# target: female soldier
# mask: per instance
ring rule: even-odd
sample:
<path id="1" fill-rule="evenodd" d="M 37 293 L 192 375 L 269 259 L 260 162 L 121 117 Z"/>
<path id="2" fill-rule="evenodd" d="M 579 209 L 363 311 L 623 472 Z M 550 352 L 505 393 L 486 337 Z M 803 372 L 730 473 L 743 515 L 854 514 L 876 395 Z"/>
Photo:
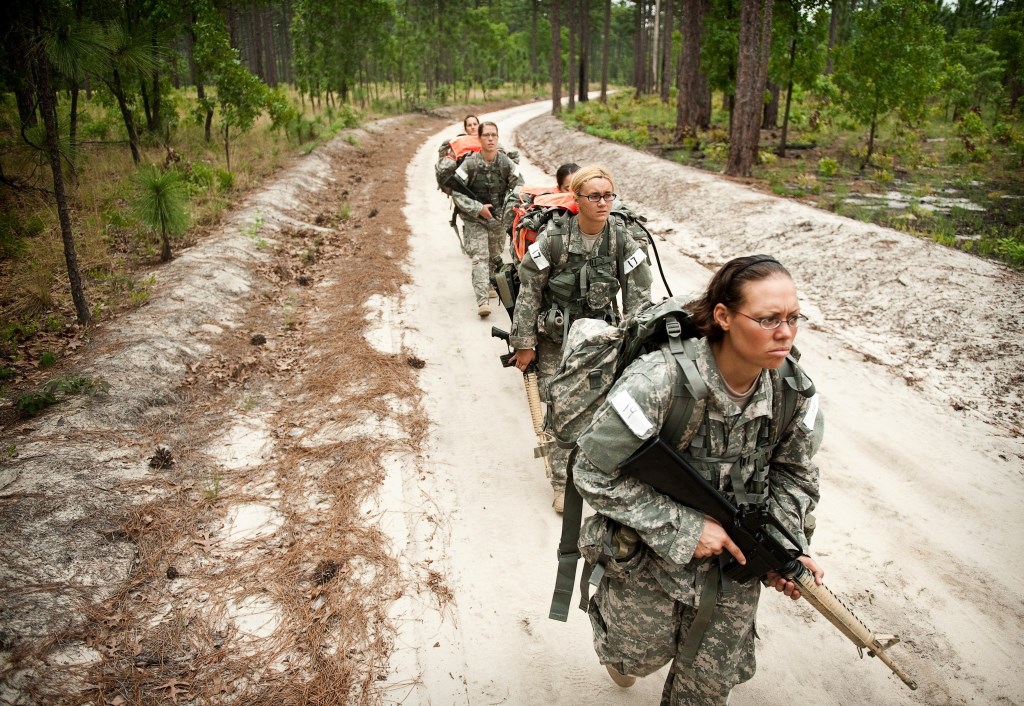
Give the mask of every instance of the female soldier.
<path id="1" fill-rule="evenodd" d="M 658 350 L 633 362 L 606 397 L 624 394 L 636 402 L 631 414 L 622 411 L 624 397 L 600 407 L 591 426 L 581 435 L 573 473 L 580 495 L 599 513 L 588 519 L 581 533 L 580 548 L 590 558 L 610 527 L 615 558 L 589 605 L 596 653 L 617 685 L 624 687 L 672 662 L 660 702 L 666 706 L 726 704 L 731 688 L 754 675 L 754 624 L 761 584 L 734 584 L 720 573 L 719 555 L 726 551 L 744 564 L 745 558 L 720 525 L 696 510 L 680 505 L 641 482 L 622 474 L 618 468 L 645 440 L 661 430 L 679 373 Z M 818 470 L 811 460 L 819 446 L 824 428 L 816 397 L 797 396 L 796 410 L 785 429 L 773 430 L 770 425 L 781 417 L 782 383 L 777 371 L 791 351 L 802 317 L 794 284 L 787 270 L 771 256 L 749 256 L 731 260 L 715 274 L 703 296 L 690 306 L 693 318 L 703 336 L 698 342 L 697 368 L 709 391 L 705 403 L 698 403 L 677 449 L 727 495 L 753 501 L 757 494 L 805 547 L 813 525 L 809 514 L 818 500 Z M 800 595 L 795 583 L 769 573 L 767 583 L 795 599 Z M 807 555 L 798 557 L 820 583 L 825 572 Z M 795 389 L 807 390 L 811 383 L 796 366 Z M 767 459 L 767 487 L 762 479 Z"/>
<path id="2" fill-rule="evenodd" d="M 478 136 L 479 118 L 475 115 L 466 115 L 463 121 L 464 130 L 464 134 L 474 136 Z"/>
<path id="3" fill-rule="evenodd" d="M 556 172 L 557 192 L 568 193 L 571 191 L 571 177 L 581 168 L 575 163 L 565 163 L 560 166 Z"/>
<path id="4" fill-rule="evenodd" d="M 575 216 L 551 219 L 526 252 L 519 267 L 521 286 L 515 307 L 510 342 L 515 351 L 513 362 L 521 371 L 536 359 L 540 392 L 543 401 L 549 402 L 548 383 L 559 362 L 564 335 L 573 321 L 582 318 L 602 318 L 614 323 L 637 310 L 644 301 L 643 293 L 649 291 L 652 279 L 646 258 L 621 221 L 609 218 L 615 195 L 611 174 L 603 167 L 592 165 L 583 168 L 573 174 L 570 186 L 579 211 Z M 567 453 L 564 449 L 552 449 L 550 458 L 552 467 L 553 507 L 558 513 L 563 509 Z M 623 312 L 619 312 L 616 296 L 621 289 Z"/>

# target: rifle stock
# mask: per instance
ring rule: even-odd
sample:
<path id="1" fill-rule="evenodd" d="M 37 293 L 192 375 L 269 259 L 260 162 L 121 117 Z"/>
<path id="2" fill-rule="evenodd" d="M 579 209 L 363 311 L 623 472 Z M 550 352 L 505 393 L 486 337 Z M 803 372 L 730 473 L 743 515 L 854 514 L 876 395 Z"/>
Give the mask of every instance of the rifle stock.
<path id="1" fill-rule="evenodd" d="M 911 689 L 917 689 L 917 683 L 894 663 L 884 651 L 899 641 L 897 637 L 876 635 L 824 585 L 817 585 L 812 574 L 797 560 L 793 552 L 767 530 L 774 529 L 793 545 L 797 554 L 802 553 L 801 545 L 784 526 L 764 507 L 745 506 L 737 507 L 723 494 L 714 487 L 683 457 L 657 435 L 649 440 L 620 466 L 620 470 L 683 505 L 702 512 L 720 523 L 747 558 L 747 564 L 741 565 L 732 557 L 723 567 L 723 573 L 738 582 L 744 583 L 774 571 L 799 584 L 802 596 L 844 635 L 856 645 L 862 656 L 865 648 L 871 656 L 876 656 Z"/>

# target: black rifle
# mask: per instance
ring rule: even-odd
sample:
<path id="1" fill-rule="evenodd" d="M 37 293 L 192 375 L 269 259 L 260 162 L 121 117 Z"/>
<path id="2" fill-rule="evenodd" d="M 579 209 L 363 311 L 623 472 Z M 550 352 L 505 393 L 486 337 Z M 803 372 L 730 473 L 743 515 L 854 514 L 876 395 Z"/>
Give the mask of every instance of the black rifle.
<path id="1" fill-rule="evenodd" d="M 875 635 L 825 586 L 816 584 L 813 576 L 795 557 L 803 552 L 800 544 L 778 519 L 764 506 L 745 505 L 738 507 L 710 483 L 683 457 L 656 435 L 637 450 L 619 469 L 681 504 L 704 513 L 719 523 L 742 552 L 748 563 L 741 565 L 731 556 L 722 568 L 724 575 L 740 583 L 763 577 L 771 570 L 799 584 L 802 596 L 857 646 L 862 655 L 864 649 L 881 660 L 911 689 L 917 689 L 917 683 L 891 661 L 885 650 L 900 641 L 897 637 Z M 771 533 L 772 528 L 793 545 L 788 547 Z"/>

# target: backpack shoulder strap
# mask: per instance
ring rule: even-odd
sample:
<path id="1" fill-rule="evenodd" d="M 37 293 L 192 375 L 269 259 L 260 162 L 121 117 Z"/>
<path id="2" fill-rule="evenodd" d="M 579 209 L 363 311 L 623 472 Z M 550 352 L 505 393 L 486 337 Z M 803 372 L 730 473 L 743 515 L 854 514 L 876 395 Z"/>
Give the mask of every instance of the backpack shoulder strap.
<path id="1" fill-rule="evenodd" d="M 770 443 L 773 448 L 780 442 L 783 433 L 790 425 L 794 416 L 799 396 L 808 398 L 814 395 L 816 390 L 813 382 L 800 367 L 795 356 L 789 355 L 778 370 L 778 378 L 776 393 L 781 393 L 781 403 L 775 405 L 778 415 L 779 423 L 772 425 L 770 437 Z"/>

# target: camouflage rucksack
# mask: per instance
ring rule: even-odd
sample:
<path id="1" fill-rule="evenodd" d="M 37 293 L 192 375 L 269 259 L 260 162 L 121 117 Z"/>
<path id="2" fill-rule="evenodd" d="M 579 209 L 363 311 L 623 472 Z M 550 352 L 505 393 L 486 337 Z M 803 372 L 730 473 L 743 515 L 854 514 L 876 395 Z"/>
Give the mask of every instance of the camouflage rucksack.
<path id="1" fill-rule="evenodd" d="M 572 466 L 576 453 L 576 442 L 589 425 L 614 384 L 630 364 L 644 354 L 660 350 L 669 366 L 672 380 L 672 402 L 660 433 L 665 442 L 674 447 L 690 441 L 682 437 L 693 415 L 703 415 L 708 390 L 696 366 L 698 331 L 685 307 L 689 297 L 671 297 L 645 307 L 615 327 L 599 319 L 579 319 L 569 330 L 559 366 L 550 381 L 550 423 L 560 447 L 572 449 L 568 463 L 561 536 L 558 551 L 559 566 L 549 617 L 566 622 L 580 551 L 578 547 L 583 501 L 572 480 Z M 778 423 L 772 423 L 767 445 L 775 446 L 794 417 L 798 396 L 811 396 L 814 392 L 813 385 L 797 390 L 796 379 L 806 377 L 797 372 L 799 352 L 794 348 L 774 377 L 777 390 L 781 389 Z M 586 610 L 590 573 L 588 564 L 581 579 L 582 609 Z"/>

